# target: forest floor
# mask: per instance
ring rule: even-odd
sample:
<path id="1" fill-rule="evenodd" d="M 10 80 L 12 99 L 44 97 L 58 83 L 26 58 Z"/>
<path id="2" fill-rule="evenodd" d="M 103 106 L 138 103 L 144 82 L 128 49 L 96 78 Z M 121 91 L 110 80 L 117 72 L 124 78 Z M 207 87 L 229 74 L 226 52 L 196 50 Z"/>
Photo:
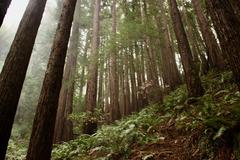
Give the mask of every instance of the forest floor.
<path id="1" fill-rule="evenodd" d="M 53 159 L 94 160 L 162 160 L 230 160 L 239 159 L 240 151 L 239 147 L 240 141 L 240 93 L 234 83 L 231 72 L 212 72 L 201 78 L 206 92 L 203 97 L 195 98 L 188 98 L 186 88 L 184 85 L 172 92 L 164 98 L 164 103 L 160 105 L 151 105 L 139 112 L 127 117 L 122 120 L 118 121 L 111 125 L 103 125 L 93 136 L 85 135 L 79 136 L 76 140 L 56 146 L 53 152 Z"/>
<path id="2" fill-rule="evenodd" d="M 110 125 L 102 125 L 94 135 L 86 135 L 80 134 L 76 139 L 69 142 L 54 146 L 52 157 L 53 160 L 191 160 L 235 160 L 240 159 L 240 93 L 234 83 L 231 72 L 211 72 L 206 76 L 201 77 L 206 92 L 203 97 L 195 98 L 188 98 L 186 88 L 184 85 L 165 96 L 163 105 L 156 104 L 148 106 L 138 113 L 135 113 Z M 14 154 L 20 147 L 13 146 L 11 150 L 7 154 L 12 156 L 14 160 L 18 160 Z"/>

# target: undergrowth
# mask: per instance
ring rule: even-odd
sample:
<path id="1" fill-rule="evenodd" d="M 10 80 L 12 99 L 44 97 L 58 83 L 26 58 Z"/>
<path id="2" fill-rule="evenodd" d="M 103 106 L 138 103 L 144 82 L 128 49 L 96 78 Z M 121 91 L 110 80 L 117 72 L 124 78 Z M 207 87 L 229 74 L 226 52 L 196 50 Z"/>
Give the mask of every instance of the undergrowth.
<path id="1" fill-rule="evenodd" d="M 240 119 L 240 92 L 235 88 L 238 88 L 234 85 L 231 72 L 217 73 L 212 72 L 202 78 L 203 83 L 206 91 L 204 96 L 199 98 L 187 98 L 187 92 L 184 84 L 164 98 L 164 104 L 160 106 L 158 105 L 149 106 L 140 112 L 126 118 L 121 121 L 117 121 L 114 125 L 104 125 L 93 135 L 82 135 L 70 142 L 55 146 L 52 156 L 54 160 L 67 159 L 80 160 L 95 159 L 103 160 L 114 159 L 127 159 L 131 152 L 131 150 L 135 144 L 141 145 L 145 145 L 150 143 L 154 143 L 164 138 L 158 130 L 158 126 L 172 120 L 177 130 L 183 130 L 190 133 L 196 130 L 200 131 L 196 144 L 201 151 L 202 158 L 210 159 L 214 159 L 217 153 L 217 149 L 221 147 L 222 138 L 233 130 L 238 126 Z M 236 156 L 238 152 L 236 149 Z"/>
<path id="2" fill-rule="evenodd" d="M 102 125 L 94 135 L 87 135 L 81 134 L 76 139 L 69 142 L 54 146 L 52 157 L 53 160 L 88 160 L 92 159 L 101 160 L 107 160 L 128 159 L 136 146 L 145 146 L 156 143 L 160 141 L 164 141 L 166 137 L 159 128 L 167 124 L 171 124 L 174 129 L 170 132 L 181 131 L 175 133 L 183 133 L 190 137 L 194 137 L 191 146 L 194 146 L 194 154 L 198 155 L 199 159 L 206 159 L 213 160 L 221 154 L 222 149 L 224 154 L 227 148 L 234 153 L 234 159 L 240 159 L 240 150 L 239 152 L 240 142 L 239 126 L 240 118 L 240 93 L 234 83 L 231 72 L 227 72 L 219 73 L 211 72 L 206 76 L 202 77 L 202 81 L 206 92 L 203 97 L 195 98 L 188 98 L 185 85 L 183 85 L 165 97 L 163 105 L 152 105 L 147 107 L 141 111 L 116 122 L 111 125 Z M 11 140 L 7 156 L 8 160 L 19 160 L 24 159 L 26 148 Z M 80 123 L 84 122 L 88 117 L 88 114 L 72 115 L 72 118 L 78 123 L 76 131 L 79 132 L 81 127 Z M 100 112 L 97 112 L 93 120 L 102 122 L 104 118 Z M 146 155 L 144 159 L 150 156 Z"/>

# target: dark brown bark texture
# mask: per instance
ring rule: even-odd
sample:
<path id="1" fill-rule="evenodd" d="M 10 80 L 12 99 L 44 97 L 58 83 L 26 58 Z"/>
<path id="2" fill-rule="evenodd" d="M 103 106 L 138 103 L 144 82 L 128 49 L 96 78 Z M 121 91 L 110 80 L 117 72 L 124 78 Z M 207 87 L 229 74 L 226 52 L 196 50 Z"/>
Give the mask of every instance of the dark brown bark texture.
<path id="1" fill-rule="evenodd" d="M 112 121 L 116 120 L 120 118 L 119 99 L 119 95 L 118 74 L 116 56 L 117 58 L 116 41 L 116 31 L 117 27 L 116 16 L 116 0 L 113 0 L 112 3 L 112 36 L 113 44 L 110 56 L 110 101 L 111 113 L 110 111 Z"/>
<path id="2" fill-rule="evenodd" d="M 181 80 L 179 71 L 178 70 L 175 58 L 171 44 L 170 37 L 169 38 L 168 22 L 167 20 L 168 18 L 165 13 L 165 9 L 163 3 L 165 1 L 159 1 L 161 2 L 159 6 L 160 6 L 161 13 L 162 17 L 162 24 L 159 24 L 159 28 L 162 25 L 161 30 L 163 33 L 163 47 L 162 60 L 164 64 L 162 67 L 163 67 L 163 76 L 165 84 L 169 85 L 170 89 L 172 90 L 176 88 L 177 86 L 181 84 Z"/>
<path id="3" fill-rule="evenodd" d="M 26 10 L 21 21 L 14 39 L 0 75 L 0 143 L 0 159 L 4 159 L 7 147 L 8 141 L 10 136 L 13 123 L 16 112 L 19 99 L 26 73 L 32 51 L 35 40 L 42 17 L 45 8 L 46 0 L 30 0 Z"/>
<path id="4" fill-rule="evenodd" d="M 240 4 L 238 0 L 230 0 L 230 2 L 234 10 L 234 12 L 240 19 Z"/>
<path id="5" fill-rule="evenodd" d="M 100 4 L 101 0 L 95 0 L 95 5 L 93 23 L 93 30 L 92 47 L 92 51 L 90 57 L 90 63 L 88 69 L 87 91 L 86 94 L 85 107 L 87 111 L 93 112 L 96 106 L 97 90 L 97 86 L 98 68 L 98 55 L 99 37 L 99 22 Z"/>
<path id="6" fill-rule="evenodd" d="M 57 112 L 59 95 L 61 87 L 64 66 L 65 60 L 70 34 L 73 18 L 76 2 L 76 0 L 64 0 L 64 3 L 61 16 L 59 22 L 50 56 L 47 69 L 43 83 L 43 85 L 39 99 L 36 113 L 33 125 L 31 137 L 26 160 L 51 160 L 51 154 L 53 139 L 54 130 L 56 115 Z"/>
<path id="7" fill-rule="evenodd" d="M 189 97 L 195 97 L 202 96 L 204 92 L 204 90 L 201 84 L 201 82 L 198 72 L 194 63 L 193 60 L 190 47 L 189 44 L 183 25 L 180 14 L 178 9 L 176 0 L 169 0 L 171 15 L 173 23 L 173 25 L 177 40 L 183 66 L 185 75 L 185 79 L 187 84 L 188 93 Z"/>
<path id="8" fill-rule="evenodd" d="M 73 139 L 73 131 L 72 125 L 73 127 L 71 120 L 68 119 L 69 114 L 73 113 L 72 112 L 73 95 L 74 91 L 74 80 L 76 68 L 77 60 L 78 49 L 79 35 L 80 34 L 79 29 L 80 25 L 77 19 L 76 18 L 73 24 L 72 31 L 72 32 L 70 40 L 70 45 L 69 47 L 67 60 L 63 76 L 62 86 L 61 88 L 58 106 L 58 109 L 56 121 L 54 135 L 54 143 L 59 143 Z M 79 6 L 81 5 L 76 5 Z"/>
<path id="9" fill-rule="evenodd" d="M 220 43 L 226 58 L 230 65 L 236 80 L 239 90 L 240 88 L 240 44 L 240 21 L 239 17 L 235 14 L 234 15 L 234 10 L 229 0 L 206 0 L 206 4 L 208 12 L 209 12 L 213 22 L 216 30 Z"/>
<path id="10" fill-rule="evenodd" d="M 209 60 L 209 63 L 211 67 L 220 69 L 224 67 L 224 63 L 223 58 L 221 54 L 221 51 L 218 45 L 214 35 L 208 22 L 205 16 L 201 7 L 201 1 L 199 0 L 193 0 L 192 2 L 196 15 L 199 26 L 205 43 Z"/>
<path id="11" fill-rule="evenodd" d="M 1 27 L 5 16 L 7 12 L 9 6 L 12 0 L 1 0 L 0 5 L 0 27 Z"/>
<path id="12" fill-rule="evenodd" d="M 130 97 L 130 93 L 129 78 L 129 63 L 127 55 L 127 53 L 124 53 L 124 65 L 125 63 L 124 67 L 123 71 L 124 69 L 124 96 L 125 102 L 124 107 L 125 105 L 124 111 L 125 109 L 125 115 L 127 115 L 131 114 L 131 110 Z"/>
<path id="13" fill-rule="evenodd" d="M 135 60 L 133 55 L 133 51 L 132 47 L 130 47 L 131 49 L 129 56 L 130 73 L 130 77 L 131 89 L 131 103 L 132 107 L 131 108 L 131 112 L 136 112 L 138 107 L 137 106 L 137 89 L 135 73 L 136 71 L 134 62 Z"/>

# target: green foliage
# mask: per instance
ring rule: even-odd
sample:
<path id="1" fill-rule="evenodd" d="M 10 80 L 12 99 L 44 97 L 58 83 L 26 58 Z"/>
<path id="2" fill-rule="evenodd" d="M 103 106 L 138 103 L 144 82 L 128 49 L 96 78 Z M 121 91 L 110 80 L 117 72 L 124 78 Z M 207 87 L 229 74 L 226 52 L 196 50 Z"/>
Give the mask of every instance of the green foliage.
<path id="1" fill-rule="evenodd" d="M 75 140 L 71 141 L 71 142 L 56 146 L 53 152 L 53 159 L 77 159 L 77 157 L 87 157 L 97 155 L 106 159 L 110 159 L 117 155 L 121 155 L 127 157 L 129 153 L 130 146 L 134 143 L 144 144 L 152 142 L 155 142 L 159 140 L 159 135 L 155 134 L 156 128 L 159 124 L 165 118 L 157 115 L 159 111 L 159 106 L 155 105 L 145 109 L 139 113 L 133 115 L 127 118 L 122 121 L 118 121 L 115 125 L 106 126 L 102 126 L 97 132 L 97 133 L 91 136 L 87 135 L 82 135 Z"/>
<path id="2" fill-rule="evenodd" d="M 172 92 L 164 98 L 164 105 L 166 110 L 170 110 L 174 108 L 181 108 L 182 104 L 186 101 L 187 97 L 187 93 L 186 86 L 184 85 L 180 87 L 179 88 Z"/>
<path id="3" fill-rule="evenodd" d="M 13 141 L 11 138 L 9 141 L 7 154 L 6 155 L 6 159 L 9 160 L 24 160 L 26 155 L 25 155 L 27 150 L 26 146 L 23 142 L 19 141 Z"/>
<path id="4" fill-rule="evenodd" d="M 75 113 L 71 114 L 69 118 L 75 122 L 76 124 L 74 129 L 76 134 L 80 134 L 82 131 L 84 124 L 84 123 L 91 122 L 97 122 L 98 124 L 102 124 L 105 120 L 104 114 L 101 108 L 97 108 L 93 111 L 95 112 L 85 112 Z"/>
<path id="5" fill-rule="evenodd" d="M 160 106 L 156 105 L 150 106 L 140 112 L 126 118 L 121 121 L 117 121 L 114 125 L 104 125 L 93 136 L 86 135 L 82 135 L 75 140 L 55 147 L 53 153 L 53 159 L 59 160 L 64 159 L 116 159 L 116 157 L 123 157 L 127 159 L 133 145 L 143 145 L 151 143 L 156 143 L 163 137 L 158 131 L 158 126 L 162 124 L 173 122 L 177 130 L 190 131 L 198 130 L 199 134 L 198 146 L 202 153 L 202 157 L 206 157 L 213 159 L 215 153 L 218 147 L 222 145 L 221 141 L 224 136 L 230 133 L 240 122 L 240 92 L 236 89 L 237 87 L 231 83 L 233 78 L 231 72 L 217 73 L 212 72 L 203 78 L 204 86 L 207 91 L 204 96 L 197 98 L 187 98 L 186 85 L 181 86 L 164 98 L 164 104 Z M 71 117 L 80 123 L 90 119 L 91 115 L 88 113 L 83 114 L 73 115 Z M 99 121 L 102 113 L 96 111 L 96 115 L 92 117 L 92 121 Z M 151 158 L 151 154 L 145 156 L 146 159 Z M 236 154 L 240 153 L 236 148 Z M 238 142 L 235 146 L 239 146 Z"/>

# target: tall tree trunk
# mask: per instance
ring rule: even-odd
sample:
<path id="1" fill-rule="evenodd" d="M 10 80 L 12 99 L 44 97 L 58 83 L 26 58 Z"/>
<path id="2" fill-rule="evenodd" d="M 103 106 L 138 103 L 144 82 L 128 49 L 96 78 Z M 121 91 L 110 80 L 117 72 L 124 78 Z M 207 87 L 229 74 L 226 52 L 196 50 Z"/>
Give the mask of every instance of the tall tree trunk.
<path id="1" fill-rule="evenodd" d="M 123 57 L 124 59 L 124 85 L 125 99 L 124 97 L 125 101 L 125 115 L 129 115 L 131 112 L 130 96 L 130 92 L 129 79 L 129 63 L 126 51 L 125 52 L 123 56 L 125 57 Z"/>
<path id="2" fill-rule="evenodd" d="M 141 111 L 139 110 L 142 109 L 144 105 L 143 96 L 142 92 L 141 94 L 141 89 L 139 88 L 143 85 L 142 78 L 143 71 L 142 69 L 142 65 L 145 65 L 141 63 L 141 55 L 139 47 L 137 43 L 138 42 L 135 42 L 135 46 L 136 62 L 136 66 L 137 78 L 136 76 L 137 82 L 137 86 L 136 90 L 137 98 L 137 111 Z"/>
<path id="3" fill-rule="evenodd" d="M 240 88 L 240 44 L 240 21 L 239 17 L 235 14 L 231 4 L 229 0 L 206 0 L 206 5 L 209 13 L 210 13 L 214 26 L 218 26 L 215 28 L 224 54 L 226 57 L 230 65 L 236 80 L 239 90 Z"/>
<path id="4" fill-rule="evenodd" d="M 14 39 L 0 75 L 0 143 L 0 159 L 4 159 L 7 148 L 8 142 L 10 136 L 13 123 L 17 108 L 18 103 L 26 73 L 32 51 L 35 41 L 35 40 L 42 17 L 46 3 L 46 0 L 30 0 L 26 10 L 21 21 Z"/>
<path id="5" fill-rule="evenodd" d="M 206 44 L 209 61 L 209 63 L 211 67 L 220 69 L 224 67 L 224 64 L 220 49 L 218 45 L 214 35 L 208 22 L 205 16 L 201 7 L 201 0 L 193 0 L 192 2 L 196 15 L 199 26 L 205 43 Z"/>
<path id="6" fill-rule="evenodd" d="M 0 3 L 0 27 L 1 27 L 5 16 L 7 12 L 9 6 L 12 0 L 2 0 Z"/>
<path id="7" fill-rule="evenodd" d="M 76 68 L 77 61 L 78 47 L 79 38 L 80 34 L 79 29 L 80 25 L 77 18 L 76 14 L 77 16 L 79 7 L 76 11 L 75 18 L 72 29 L 72 35 L 70 39 L 70 45 L 68 51 L 68 55 L 66 64 L 63 76 L 62 85 L 60 93 L 58 105 L 58 109 L 55 126 L 54 137 L 54 143 L 60 143 L 64 141 L 68 141 L 72 139 L 73 137 L 72 128 L 72 124 L 70 120 L 68 120 L 69 113 L 70 115 L 72 111 L 73 96 L 74 90 L 74 80 Z M 81 7 L 80 6 L 80 2 L 79 0 L 77 6 Z"/>
<path id="8" fill-rule="evenodd" d="M 124 62 L 122 52 L 120 52 L 120 55 L 121 59 L 120 57 L 119 68 L 119 82 L 120 80 L 119 87 L 119 105 L 121 116 L 122 117 L 124 117 L 126 112 L 125 109 L 125 92 L 124 87 L 125 89 L 124 85 L 125 87 L 124 80 L 124 76 L 125 72 L 124 67 Z"/>
<path id="9" fill-rule="evenodd" d="M 196 97 L 201 96 L 204 94 L 204 90 L 201 84 L 201 82 L 198 72 L 194 63 L 193 60 L 191 51 L 183 25 L 180 14 L 178 9 L 176 0 L 169 0 L 171 13 L 173 24 L 174 29 L 178 43 L 178 45 L 185 74 L 185 79 L 187 84 L 188 94 L 191 97 Z"/>
<path id="10" fill-rule="evenodd" d="M 85 85 L 86 81 L 85 80 L 85 76 L 86 78 L 85 74 L 87 59 L 87 54 L 90 43 L 89 44 L 90 35 L 90 31 L 88 31 L 85 42 L 84 51 L 82 57 L 81 57 L 83 62 L 85 62 L 82 66 L 82 71 L 80 75 L 81 75 L 80 81 L 79 98 L 82 98 L 83 94 L 83 89 Z"/>
<path id="11" fill-rule="evenodd" d="M 168 82 L 167 82 L 171 90 L 175 89 L 177 86 L 181 84 L 181 80 L 179 71 L 178 70 L 175 58 L 175 53 L 173 53 L 173 49 L 172 48 L 170 39 L 169 34 L 168 26 L 168 22 L 167 20 L 168 18 L 165 13 L 166 12 L 163 4 L 164 1 L 159 1 L 161 2 L 159 6 L 160 6 L 161 13 L 162 15 L 162 25 L 163 38 L 164 52 L 162 53 L 163 57 L 162 58 L 167 64 L 163 66 L 163 73 L 164 71 L 166 76 L 167 75 Z M 159 26 L 160 28 L 160 25 Z"/>
<path id="12" fill-rule="evenodd" d="M 43 84 L 42 90 L 39 99 L 36 113 L 33 125 L 31 137 L 26 160 L 50 160 L 53 140 L 55 122 L 58 105 L 59 95 L 61 87 L 64 66 L 68 45 L 73 18 L 76 2 L 76 0 L 64 0 L 64 3 L 61 16 L 56 33 L 49 60 L 49 61 Z"/>
<path id="13" fill-rule="evenodd" d="M 90 60 L 88 68 L 87 90 L 85 100 L 85 105 L 86 111 L 92 112 L 93 113 L 95 108 L 96 108 L 97 95 L 97 91 L 98 71 L 98 58 L 99 38 L 99 28 L 100 10 L 100 6 L 101 0 L 95 0 L 94 14 L 93 21 L 93 32 L 92 45 L 92 49 L 90 57 Z M 92 134 L 96 131 L 97 127 L 97 122 L 92 122 L 88 121 L 90 122 L 86 122 L 83 130 L 83 133 L 88 134 Z"/>
<path id="14" fill-rule="evenodd" d="M 88 70 L 87 89 L 85 105 L 87 111 L 93 112 L 96 106 L 97 88 L 98 67 L 98 56 L 99 38 L 99 24 L 100 4 L 101 0 L 95 0 L 95 5 L 93 23 L 93 32 L 92 45 L 92 49 L 90 57 L 90 62 Z"/>
<path id="15" fill-rule="evenodd" d="M 103 92 L 104 94 L 103 85 L 104 76 L 103 78 L 104 74 L 104 55 L 101 55 L 100 58 L 99 63 L 100 61 L 99 67 L 99 71 L 98 86 L 98 97 L 97 95 L 98 99 L 97 102 L 98 106 L 102 108 L 103 106 L 104 108 L 104 99 Z"/>
<path id="16" fill-rule="evenodd" d="M 105 67 L 106 65 L 105 69 L 105 73 L 104 86 L 104 100 L 105 98 L 104 103 L 105 101 L 104 107 L 105 105 L 104 109 L 106 110 L 104 110 L 107 116 L 107 117 L 108 122 L 111 122 L 110 111 L 110 104 L 109 100 L 110 96 L 110 89 L 109 78 L 110 80 L 109 76 L 110 70 L 109 71 L 110 65 L 109 59 L 107 56 Z"/>
<path id="17" fill-rule="evenodd" d="M 136 112 L 138 107 L 137 106 L 137 95 L 136 82 L 135 71 L 136 73 L 135 68 L 134 61 L 133 50 L 132 46 L 130 46 L 129 61 L 130 70 L 130 74 L 131 90 L 131 98 L 132 112 Z"/>
<path id="18" fill-rule="evenodd" d="M 116 120 L 120 118 L 119 101 L 119 93 L 118 75 L 117 62 L 117 58 L 116 39 L 117 24 L 116 17 L 116 0 L 113 0 L 112 3 L 112 44 L 112 48 L 110 56 L 110 101 L 111 113 L 110 111 L 112 121 Z"/>
<path id="19" fill-rule="evenodd" d="M 158 103 L 158 102 L 162 103 L 163 99 L 162 91 L 161 91 L 159 83 L 157 66 L 156 59 L 156 53 L 154 53 L 151 43 L 151 41 L 150 37 L 146 34 L 144 34 L 144 42 L 146 50 L 147 58 L 148 66 L 147 64 L 148 70 L 148 80 L 151 84 L 152 82 L 152 87 L 149 92 L 149 100 L 153 103 Z M 147 31 L 147 25 L 149 17 L 148 18 L 148 13 L 146 0 L 143 0 L 143 5 L 141 11 L 142 11 L 141 16 L 142 22 L 145 26 L 145 30 Z"/>

